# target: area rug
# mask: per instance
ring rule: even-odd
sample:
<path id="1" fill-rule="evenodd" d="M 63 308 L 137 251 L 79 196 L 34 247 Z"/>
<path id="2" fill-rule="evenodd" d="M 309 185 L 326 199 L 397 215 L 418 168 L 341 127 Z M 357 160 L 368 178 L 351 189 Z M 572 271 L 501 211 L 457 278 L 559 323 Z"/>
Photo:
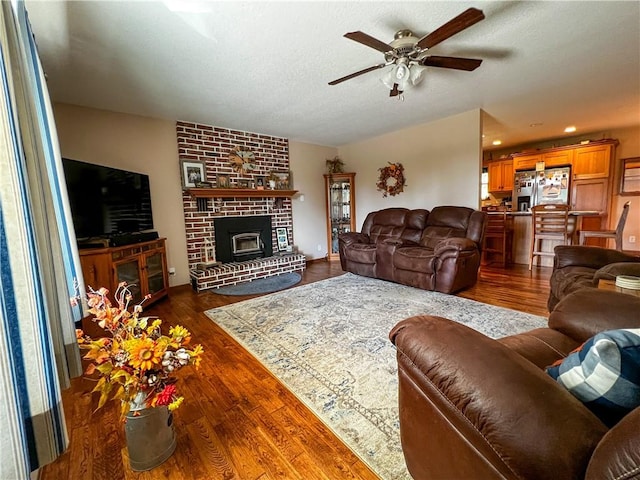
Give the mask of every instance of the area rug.
<path id="1" fill-rule="evenodd" d="M 295 285 L 301 281 L 301 274 L 294 272 L 290 272 L 284 274 L 258 279 L 251 281 L 222 287 L 210 290 L 213 293 L 224 295 L 231 295 L 235 296 L 240 295 L 261 294 L 275 292 L 288 288 Z"/>
<path id="2" fill-rule="evenodd" d="M 340 276 L 207 311 L 206 314 L 246 348 L 278 378 L 384 480 L 409 479 L 400 445 L 397 395 L 398 383 L 395 350 L 388 338 L 389 331 L 400 320 L 418 314 L 439 315 L 462 323 L 495 339 L 546 325 L 544 318 L 449 295 L 426 291 L 348 273 Z"/>

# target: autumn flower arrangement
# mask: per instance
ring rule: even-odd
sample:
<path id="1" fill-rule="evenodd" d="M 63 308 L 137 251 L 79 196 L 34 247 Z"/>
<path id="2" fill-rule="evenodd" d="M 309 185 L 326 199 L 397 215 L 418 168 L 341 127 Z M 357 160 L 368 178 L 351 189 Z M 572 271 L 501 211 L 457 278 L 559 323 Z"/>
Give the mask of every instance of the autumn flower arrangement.
<path id="1" fill-rule="evenodd" d="M 97 290 L 90 289 L 87 298 L 89 312 L 94 316 L 93 321 L 111 335 L 93 340 L 81 330 L 76 331 L 79 348 L 87 351 L 84 358 L 91 361 L 85 374 L 99 377 L 93 392 L 100 392 L 99 409 L 110 399 L 122 401 L 121 417 L 124 421 L 132 405 L 143 408 L 167 405 L 172 412 L 183 403 L 183 397 L 179 396 L 175 384 L 177 380 L 172 374 L 186 365 L 199 366 L 203 352 L 201 344 L 188 348 L 192 337 L 187 329 L 178 325 L 170 328 L 167 336 L 161 333 L 162 320 L 151 317 L 141 317 L 142 302 L 129 308 L 133 296 L 125 283 L 120 283 L 115 294 L 116 306 L 107 298 L 108 290 L 104 288 Z M 74 298 L 71 303 L 77 303 L 78 298 Z"/>

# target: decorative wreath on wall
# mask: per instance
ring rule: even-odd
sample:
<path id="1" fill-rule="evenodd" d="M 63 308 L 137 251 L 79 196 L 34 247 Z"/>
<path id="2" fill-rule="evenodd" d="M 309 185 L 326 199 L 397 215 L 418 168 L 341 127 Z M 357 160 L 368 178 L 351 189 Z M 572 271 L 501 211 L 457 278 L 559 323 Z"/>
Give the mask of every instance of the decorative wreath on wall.
<path id="1" fill-rule="evenodd" d="M 395 196 L 403 191 L 405 185 L 404 168 L 401 163 L 394 163 L 388 162 L 389 166 L 378 169 L 380 173 L 378 181 L 376 184 L 378 190 L 383 191 L 383 197 L 387 197 L 387 195 Z"/>

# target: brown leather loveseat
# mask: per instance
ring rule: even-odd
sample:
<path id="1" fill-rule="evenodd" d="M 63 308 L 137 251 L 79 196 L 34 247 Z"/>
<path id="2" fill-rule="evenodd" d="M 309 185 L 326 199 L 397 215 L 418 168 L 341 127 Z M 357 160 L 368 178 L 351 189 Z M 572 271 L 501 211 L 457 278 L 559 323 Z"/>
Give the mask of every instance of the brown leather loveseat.
<path id="1" fill-rule="evenodd" d="M 545 367 L 564 357 L 595 334 L 606 330 L 640 327 L 640 298 L 611 291 L 586 288 L 572 293 L 561 300 L 549 317 L 548 328 L 541 328 L 495 340 L 454 321 L 432 316 L 417 316 L 398 322 L 389 335 L 397 348 L 400 426 L 402 446 L 408 469 L 414 479 L 504 479 L 533 480 L 548 479 L 627 480 L 640 478 L 640 406 L 634 409 L 610 429 L 580 401 L 544 371 Z"/>
<path id="2" fill-rule="evenodd" d="M 342 269 L 361 275 L 387 280 L 427 290 L 434 290 L 445 293 L 452 293 L 476 284 L 481 252 L 481 247 L 486 221 L 486 213 L 469 208 L 453 206 L 439 206 L 430 211 L 423 209 L 390 208 L 369 213 L 363 224 L 361 232 L 342 233 L 339 237 L 339 249 Z"/>

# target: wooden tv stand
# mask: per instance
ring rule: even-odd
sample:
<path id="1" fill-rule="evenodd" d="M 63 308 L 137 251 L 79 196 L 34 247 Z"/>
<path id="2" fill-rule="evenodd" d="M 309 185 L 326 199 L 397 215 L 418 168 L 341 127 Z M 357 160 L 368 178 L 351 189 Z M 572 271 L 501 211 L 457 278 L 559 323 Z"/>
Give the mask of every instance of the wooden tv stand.
<path id="1" fill-rule="evenodd" d="M 146 295 L 150 295 L 149 299 L 144 302 L 144 308 L 168 295 L 168 272 L 166 258 L 165 237 L 149 241 L 116 247 L 80 249 L 79 253 L 85 285 L 87 289 L 91 287 L 95 289 L 105 286 L 110 292 L 111 301 L 120 282 L 127 282 L 130 290 L 133 295 L 132 305 L 139 303 Z"/>

